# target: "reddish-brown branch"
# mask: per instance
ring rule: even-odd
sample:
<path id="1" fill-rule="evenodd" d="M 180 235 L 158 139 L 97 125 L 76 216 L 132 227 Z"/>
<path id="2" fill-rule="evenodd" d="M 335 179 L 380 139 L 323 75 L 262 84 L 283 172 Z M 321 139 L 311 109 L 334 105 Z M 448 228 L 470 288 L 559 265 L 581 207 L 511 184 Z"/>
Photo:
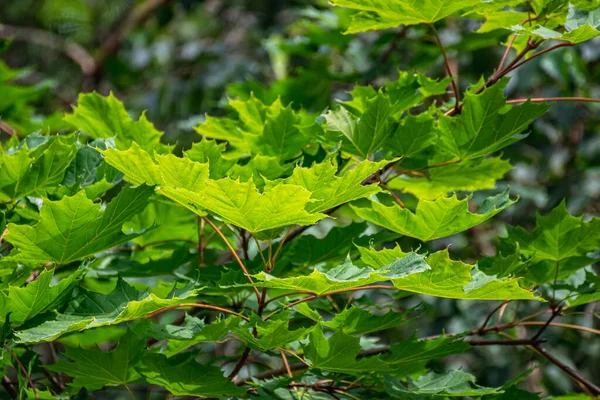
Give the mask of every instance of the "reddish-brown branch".
<path id="1" fill-rule="evenodd" d="M 523 103 L 529 101 L 533 103 L 537 103 L 558 101 L 579 102 L 589 102 L 600 103 L 600 99 L 581 97 L 548 97 L 544 98 L 531 98 L 511 99 L 506 101 L 507 104 L 514 104 Z"/>
<path id="2" fill-rule="evenodd" d="M 293 374 L 286 356 L 285 352 L 281 349 L 280 348 L 280 352 L 285 368 L 287 373 L 290 378 L 293 377 Z"/>
<path id="3" fill-rule="evenodd" d="M 503 66 L 507 59 L 511 49 L 517 36 L 518 36 L 518 32 L 513 34 L 505 51 L 497 69 L 496 72 L 497 73 L 503 69 Z M 537 15 L 536 17 L 531 17 L 525 20 L 521 23 L 521 26 L 523 26 L 527 23 L 537 19 Z"/>
<path id="4" fill-rule="evenodd" d="M 532 56 L 524 60 L 513 65 L 509 68 L 504 70 L 506 74 L 518 68 L 528 62 L 542 55 L 562 47 L 569 47 L 574 46 L 574 44 L 566 42 L 565 43 L 561 43 L 550 47 L 532 55 Z"/>
<path id="5" fill-rule="evenodd" d="M 531 346 L 542 356 L 562 370 L 573 379 L 578 382 L 585 386 L 588 390 L 592 391 L 596 395 L 600 395 L 600 387 L 591 382 L 584 377 L 575 370 L 570 367 L 566 365 L 545 349 L 538 344 Z"/>
<path id="6" fill-rule="evenodd" d="M 218 227 L 207 217 L 202 217 L 213 229 L 222 239 L 230 251 L 233 256 L 240 266 L 243 272 L 246 276 L 250 283 L 250 284 L 254 285 L 253 279 L 252 278 L 245 266 L 227 239 Z M 255 285 L 253 287 L 254 291 L 258 301 L 261 302 L 261 297 L 259 292 Z"/>
<path id="7" fill-rule="evenodd" d="M 491 311 L 479 329 L 480 332 L 484 332 L 487 325 L 495 313 L 510 302 L 510 300 L 507 300 L 499 305 Z"/>
<path id="8" fill-rule="evenodd" d="M 437 30 L 433 24 L 431 24 L 432 31 L 433 31 L 437 42 L 439 46 L 443 56 L 445 66 L 448 76 L 452 79 L 451 84 L 454 93 L 455 99 L 455 105 L 454 109 L 458 112 L 460 112 L 460 94 L 456 80 L 453 74 L 447 54 L 444 46 Z"/>
<path id="9" fill-rule="evenodd" d="M 174 309 L 184 307 L 192 307 L 212 310 L 221 312 L 226 313 L 237 316 L 245 320 L 245 321 L 249 321 L 249 318 L 241 314 L 225 308 L 211 305 L 207 304 L 197 303 L 181 303 L 162 308 L 147 315 L 145 318 L 150 318 L 155 316 L 163 312 Z"/>
<path id="10" fill-rule="evenodd" d="M 39 397 L 36 389 L 31 378 L 26 369 L 14 352 L 10 349 L 10 347 L 5 344 L 4 345 L 5 349 L 7 350 L 16 362 L 25 376 L 28 382 L 28 383 L 32 390 L 36 399 L 39 399 Z"/>
<path id="11" fill-rule="evenodd" d="M 571 329 L 588 332 L 593 334 L 600 335 L 600 330 L 583 326 L 576 325 L 565 323 L 554 322 L 550 322 L 547 326 L 559 327 Z M 524 321 L 522 322 L 518 322 L 517 325 L 522 326 L 543 326 L 547 323 L 543 321 Z"/>
<path id="12" fill-rule="evenodd" d="M 232 371 L 229 376 L 229 379 L 232 379 L 236 377 L 236 376 L 241 370 L 245 364 L 251 351 L 251 347 L 246 347 L 239 361 L 236 365 Z"/>

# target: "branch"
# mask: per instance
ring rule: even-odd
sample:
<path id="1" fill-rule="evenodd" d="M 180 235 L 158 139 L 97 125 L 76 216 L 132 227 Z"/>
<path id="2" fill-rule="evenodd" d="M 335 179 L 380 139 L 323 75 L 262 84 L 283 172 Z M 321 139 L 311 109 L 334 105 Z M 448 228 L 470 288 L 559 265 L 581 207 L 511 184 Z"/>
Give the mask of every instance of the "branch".
<path id="1" fill-rule="evenodd" d="M 235 378 L 237 374 L 238 374 L 245 364 L 248 357 L 251 351 L 251 347 L 246 347 L 239 361 L 234 368 L 228 377 L 230 379 L 231 379 Z"/>
<path id="2" fill-rule="evenodd" d="M 93 57 L 89 54 L 87 50 L 73 41 L 67 40 L 60 36 L 48 31 L 32 28 L 0 24 L 0 38 L 7 39 L 12 39 L 16 41 L 27 42 L 46 47 L 61 52 L 77 64 L 85 76 L 92 76 L 97 70 L 97 64 Z"/>
<path id="3" fill-rule="evenodd" d="M 25 376 L 33 392 L 36 399 L 39 399 L 39 396 L 30 376 L 25 368 L 19 359 L 11 349 L 5 344 L 4 343 L 4 347 L 10 354 L 16 362 Z"/>
<path id="4" fill-rule="evenodd" d="M 250 284 L 254 285 L 253 280 L 245 266 L 227 239 L 218 227 L 207 217 L 202 217 L 205 221 L 209 223 L 215 232 L 221 237 L 233 256 L 236 260 L 240 266 L 243 272 L 246 276 L 250 283 Z M 253 287 L 254 291 L 259 302 L 261 301 L 261 297 L 259 292 L 255 285 Z"/>
<path id="5" fill-rule="evenodd" d="M 502 70 L 505 62 L 508 57 L 510 51 L 518 35 L 518 32 L 517 32 L 513 34 L 500 62 L 498 67 L 496 71 L 496 73 Z M 537 15 L 536 17 L 529 18 L 523 21 L 520 25 L 523 26 L 527 23 L 537 19 Z"/>
<path id="6" fill-rule="evenodd" d="M 581 375 L 575 370 L 568 366 L 563 363 L 545 349 L 538 344 L 531 346 L 542 356 L 562 370 L 573 379 L 583 385 L 591 391 L 598 395 L 600 394 L 600 387 L 594 384 Z"/>
<path id="7" fill-rule="evenodd" d="M 552 322 L 557 316 L 559 316 L 562 310 L 562 307 L 559 307 L 555 309 L 553 308 L 552 314 L 548 320 L 547 320 L 533 337 L 533 339 L 537 339 L 542 335 L 545 330 Z"/>
<path id="8" fill-rule="evenodd" d="M 600 99 L 581 97 L 549 97 L 545 98 L 529 98 L 513 99 L 505 101 L 508 104 L 514 104 L 523 103 L 529 101 L 533 103 L 549 102 L 554 101 L 582 102 L 589 102 L 600 103 Z"/>
<path id="9" fill-rule="evenodd" d="M 592 333 L 600 336 L 600 330 L 583 326 L 576 325 L 565 323 L 551 322 L 547 325 L 551 326 L 567 328 L 587 332 Z M 543 321 L 530 321 L 528 322 L 518 322 L 517 325 L 522 326 L 543 326 L 547 323 Z"/>
<path id="10" fill-rule="evenodd" d="M 512 300 L 507 300 L 502 303 L 496 307 L 490 312 L 485 320 L 479 329 L 479 332 L 485 332 L 485 329 L 487 325 L 495 313 L 510 302 Z"/>
<path id="11" fill-rule="evenodd" d="M 449 60 L 444 46 L 437 30 L 433 24 L 430 25 L 433 31 L 438 44 L 441 50 L 444 60 L 445 68 L 449 77 L 453 80 L 451 83 L 453 90 L 455 98 L 455 108 L 456 112 L 460 112 L 461 107 L 460 102 L 460 93 L 454 76 L 451 69 Z"/>
<path id="12" fill-rule="evenodd" d="M 510 346 L 522 346 L 535 345 L 542 342 L 547 341 L 544 339 L 525 339 L 503 340 L 490 340 L 469 339 L 463 341 L 472 346 L 487 346 L 491 345 Z"/>
<path id="13" fill-rule="evenodd" d="M 544 50 L 532 55 L 531 57 L 513 65 L 509 68 L 505 70 L 505 74 L 510 72 L 516 69 L 535 58 L 561 47 L 570 47 L 575 45 L 566 41 L 565 43 L 561 43 L 550 47 Z"/>

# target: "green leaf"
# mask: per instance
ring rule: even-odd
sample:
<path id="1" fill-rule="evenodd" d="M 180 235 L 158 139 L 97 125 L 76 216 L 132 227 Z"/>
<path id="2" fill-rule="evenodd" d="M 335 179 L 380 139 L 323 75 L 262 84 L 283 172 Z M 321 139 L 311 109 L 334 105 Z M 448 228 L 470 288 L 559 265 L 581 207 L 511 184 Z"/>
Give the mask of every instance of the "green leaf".
<path id="1" fill-rule="evenodd" d="M 396 277 L 413 274 L 428 268 L 422 259 L 425 257 L 411 253 L 395 263 L 379 270 L 375 270 L 371 268 L 361 268 L 354 266 L 349 258 L 344 263 L 324 273 L 314 268 L 311 274 L 303 276 L 294 276 L 286 278 L 278 278 L 263 272 L 253 276 L 258 280 L 255 286 L 305 292 L 320 296 L 333 292 L 346 289 L 355 288 L 377 282 L 389 280 Z"/>
<path id="2" fill-rule="evenodd" d="M 271 180 L 277 179 L 283 176 L 288 176 L 293 168 L 293 164 L 286 164 L 282 165 L 280 159 L 276 157 L 260 155 L 261 154 L 254 156 L 248 163 L 243 165 L 237 164 L 230 168 L 229 177 L 235 179 L 239 179 L 244 182 L 252 179 L 259 188 L 263 189 L 266 183 Z"/>
<path id="3" fill-rule="evenodd" d="M 410 311 L 404 312 L 399 312 L 389 311 L 385 314 L 380 315 L 371 313 L 358 307 L 350 307 L 335 315 L 333 319 L 321 324 L 335 331 L 340 330 L 349 335 L 359 334 L 360 335 L 368 333 L 381 331 L 393 328 L 407 321 L 406 316 Z"/>
<path id="4" fill-rule="evenodd" d="M 472 347 L 465 342 L 451 337 L 442 336 L 438 338 L 430 340 L 416 340 L 414 337 L 409 340 L 404 340 L 399 343 L 392 345 L 382 358 L 382 360 L 392 367 L 397 375 L 406 375 L 421 371 L 430 361 L 440 359 L 452 355 L 464 353 Z"/>
<path id="5" fill-rule="evenodd" d="M 537 260 L 563 261 L 571 257 L 581 256 L 600 247 L 600 218 L 594 218 L 587 222 L 583 222 L 583 217 L 572 217 L 567 210 L 564 200 L 546 216 L 536 215 L 536 227 L 531 233 L 520 227 L 512 228 L 507 226 L 508 234 L 507 241 L 519 244 L 522 253 L 528 256 L 532 256 Z"/>
<path id="6" fill-rule="evenodd" d="M 408 398 L 425 396 L 432 397 L 477 397 L 487 395 L 502 393 L 501 389 L 483 387 L 476 384 L 474 376 L 465 372 L 457 370 L 442 374 L 431 372 L 422 376 L 415 381 L 409 378 L 407 386 L 395 378 L 389 377 L 386 378 L 386 391 L 395 397 L 403 399 Z"/>
<path id="7" fill-rule="evenodd" d="M 360 185 L 363 181 L 382 168 L 390 161 L 383 161 L 377 162 L 363 161 L 358 163 L 338 176 L 335 175 L 337 168 L 332 162 L 328 161 L 314 165 L 310 168 L 295 168 L 292 176 L 284 180 L 283 183 L 300 186 L 311 192 L 311 200 L 314 200 L 305 207 L 308 212 L 322 212 L 342 204 L 380 192 L 381 190 L 378 185 Z"/>
<path id="8" fill-rule="evenodd" d="M 157 192 L 186 207 L 201 216 L 206 214 L 204 210 L 208 210 L 236 226 L 247 230 L 255 234 L 274 230 L 292 225 L 311 225 L 327 216 L 319 213 L 309 213 L 306 209 L 307 205 L 311 203 L 311 193 L 298 185 L 279 184 L 259 194 L 253 181 L 245 182 L 236 181 L 230 178 L 224 178 L 219 180 L 207 181 L 202 192 L 194 192 L 182 188 L 172 187 L 158 187 Z"/>
<path id="9" fill-rule="evenodd" d="M 401 25 L 431 24 L 460 11 L 465 11 L 479 4 L 480 0 L 426 0 L 422 1 L 412 0 L 331 0 L 334 5 L 360 11 L 354 17 L 346 33 L 355 33 L 369 30 L 395 28 Z"/>
<path id="10" fill-rule="evenodd" d="M 514 26 L 520 25 L 524 21 L 528 19 L 528 14 L 523 12 L 511 11 L 499 11 L 491 12 L 484 10 L 482 10 L 477 13 L 486 18 L 485 21 L 477 31 L 477 33 L 486 33 L 501 29 L 510 30 Z"/>
<path id="11" fill-rule="evenodd" d="M 535 297 L 533 292 L 520 287 L 516 279 L 498 279 L 493 276 L 487 276 L 481 272 L 471 273 L 473 266 L 459 261 L 452 261 L 449 257 L 448 249 L 431 254 L 426 260 L 431 269 L 397 278 L 392 279 L 393 286 L 400 290 L 439 297 L 473 300 L 534 300 L 543 301 L 540 297 Z"/>
<path id="12" fill-rule="evenodd" d="M 302 116 L 292 110 L 291 106 L 284 107 L 279 98 L 270 105 L 265 104 L 253 95 L 246 100 L 229 100 L 229 104 L 238 113 L 238 120 L 228 118 L 218 119 L 207 117 L 205 122 L 196 127 L 197 132 L 207 138 L 227 140 L 234 149 L 233 155 L 238 156 L 253 154 L 275 157 L 283 161 L 289 160 L 298 156 L 311 138 L 304 135 L 298 128 L 303 122 Z"/>
<path id="13" fill-rule="evenodd" d="M 73 113 L 65 115 L 64 120 L 94 139 L 100 139 L 115 138 L 118 149 L 127 149 L 134 142 L 147 151 L 151 151 L 159 144 L 162 133 L 156 130 L 152 124 L 146 119 L 145 114 L 141 115 L 138 121 L 132 120 L 121 102 L 111 92 L 107 98 L 95 93 L 79 94 L 78 105 L 73 109 Z"/>
<path id="14" fill-rule="evenodd" d="M 479 207 L 476 213 L 471 213 L 468 209 L 468 204 L 471 197 L 460 200 L 455 195 L 451 197 L 443 197 L 433 201 L 425 200 L 419 201 L 415 213 L 396 204 L 389 207 L 377 202 L 371 202 L 371 208 L 364 208 L 350 205 L 360 218 L 398 233 L 425 241 L 429 241 L 462 232 L 491 218 L 515 202 L 510 199 L 508 191 L 486 199 Z"/>
<path id="15" fill-rule="evenodd" d="M 39 263 L 54 262 L 61 265 L 91 256 L 96 253 L 131 239 L 136 235 L 127 235 L 122 232 L 122 226 L 127 220 L 143 210 L 147 204 L 153 189 L 144 186 L 135 189 L 125 188 L 102 210 L 100 204 L 95 204 L 87 198 L 84 192 L 78 192 L 74 197 L 66 197 L 58 201 L 45 200 L 42 206 L 39 222 L 35 226 L 9 224 L 6 239 L 17 248 L 3 260 L 31 263 Z"/>
<path id="16" fill-rule="evenodd" d="M 210 164 L 210 179 L 218 179 L 224 177 L 229 169 L 235 164 L 236 160 L 234 159 L 227 159 L 224 155 L 227 146 L 223 143 L 219 144 L 214 140 L 202 139 L 199 143 L 194 143 L 190 149 L 184 152 L 192 161 L 205 164 Z"/>
<path id="17" fill-rule="evenodd" d="M 509 80 L 503 79 L 494 85 L 486 89 L 480 94 L 475 94 L 472 90 L 466 93 L 461 114 L 455 117 L 441 116 L 439 122 L 440 137 L 439 144 L 444 150 L 458 160 L 468 160 L 482 157 L 499 150 L 523 138 L 520 134 L 536 119 L 547 112 L 550 106 L 545 104 L 539 105 L 528 102 L 519 106 L 507 105 L 503 91 Z"/>
<path id="18" fill-rule="evenodd" d="M 91 390 L 98 390 L 105 386 L 125 385 L 136 380 L 141 376 L 132 367 L 137 361 L 144 346 L 144 340 L 132 334 L 127 334 L 113 351 L 105 352 L 98 348 L 92 349 L 71 348 L 67 347 L 64 354 L 73 362 L 62 360 L 56 364 L 48 366 L 50 370 L 64 373 L 74 378 L 71 384 L 76 387 L 84 387 Z"/>
<path id="19" fill-rule="evenodd" d="M 508 160 L 503 160 L 500 156 L 497 157 L 465 161 L 458 163 L 430 169 L 427 177 L 415 177 L 401 176 L 390 181 L 388 187 L 392 189 L 398 189 L 413 194 L 420 199 L 425 200 L 434 200 L 455 191 L 463 191 L 472 192 L 485 189 L 493 189 L 497 180 L 502 179 L 506 173 L 512 169 L 512 166 Z"/>
<path id="20" fill-rule="evenodd" d="M 289 343 L 295 342 L 304 339 L 312 329 L 310 328 L 302 328 L 294 330 L 288 330 L 289 319 L 284 317 L 276 320 L 273 319 L 266 322 L 256 325 L 257 337 L 254 337 L 251 332 L 253 328 L 248 324 L 235 328 L 233 331 L 238 337 L 250 347 L 264 352 L 280 348 Z"/>
<path id="21" fill-rule="evenodd" d="M 380 149 L 383 144 L 390 136 L 395 128 L 391 118 L 393 110 L 389 96 L 380 92 L 374 97 L 367 100 L 365 110 L 359 118 L 343 107 L 335 111 L 329 111 L 325 116 L 327 124 L 327 130 L 332 140 L 339 140 L 342 144 L 342 150 L 354 155 L 365 158 L 369 155 Z"/>
<path id="22" fill-rule="evenodd" d="M 76 153 L 76 146 L 68 139 L 60 137 L 39 137 L 45 142 L 38 146 L 32 147 L 25 141 L 20 148 L 13 151 L 0 152 L 0 202 L 13 202 L 20 198 L 31 195 L 45 194 L 46 190 L 57 186 L 63 179 L 66 170 Z"/>
<path id="23" fill-rule="evenodd" d="M 0 318 L 3 319 L 6 315 L 10 313 L 10 320 L 13 325 L 17 326 L 38 315 L 58 307 L 71 295 L 77 283 L 82 276 L 83 270 L 81 269 L 70 275 L 66 278 L 61 280 L 55 285 L 51 285 L 53 277 L 53 273 L 46 270 L 42 271 L 36 280 L 24 287 L 9 286 L 8 302 L 2 308 L 0 312 Z"/>
<path id="24" fill-rule="evenodd" d="M 170 325 L 173 330 L 178 328 L 176 337 L 172 332 L 169 336 L 152 335 L 159 341 L 163 338 L 169 339 L 167 344 L 164 348 L 161 353 L 169 357 L 179 353 L 199 343 L 208 342 L 216 342 L 222 339 L 231 331 L 240 324 L 241 319 L 234 316 L 214 321 L 209 324 L 205 324 L 202 320 L 192 316 L 186 315 L 184 327 Z M 149 333 L 155 333 L 155 330 L 150 330 Z M 164 330 L 169 330 L 169 324 Z"/>
<path id="25" fill-rule="evenodd" d="M 176 396 L 188 396 L 215 397 L 244 395 L 247 389 L 237 386 L 223 375 L 222 371 L 216 366 L 198 364 L 193 358 L 186 354 L 179 355 L 169 358 L 159 354 L 145 353 L 136 369 L 149 383 L 161 386 Z"/>
<path id="26" fill-rule="evenodd" d="M 487 256 L 482 258 L 477 264 L 478 268 L 487 275 L 494 275 L 500 278 L 512 275 L 519 272 L 528 265 L 526 263 L 522 262 L 520 249 L 518 243 L 517 243 L 513 251 L 509 254 L 505 256 L 500 252 L 495 256 Z"/>
<path id="27" fill-rule="evenodd" d="M 394 133 L 390 136 L 386 142 L 386 147 L 389 147 L 393 152 L 393 154 L 407 158 L 412 158 L 420 154 L 432 145 L 437 137 L 437 128 L 435 128 L 435 120 L 431 114 L 427 113 L 423 113 L 416 116 L 410 115 L 402 120 L 402 124 L 398 126 Z"/>
<path id="28" fill-rule="evenodd" d="M 165 298 L 161 298 L 156 295 L 138 291 L 123 280 L 119 279 L 115 288 L 110 294 L 105 294 L 84 290 L 72 301 L 63 314 L 57 313 L 50 319 L 43 321 L 37 325 L 14 333 L 19 343 L 35 343 L 52 341 L 67 333 L 104 326 L 109 326 L 146 317 L 147 315 L 163 308 L 187 301 L 196 295 L 196 291 L 187 289 L 181 290 L 174 290 Z"/>
<path id="29" fill-rule="evenodd" d="M 342 330 L 336 332 L 329 338 L 325 338 L 320 323 L 311 331 L 309 343 L 304 346 L 304 354 L 310 363 L 311 367 L 333 372 L 337 372 L 351 374 L 359 374 L 367 372 L 381 372 L 388 371 L 389 367 L 381 361 L 379 356 L 365 357 L 358 359 L 358 354 L 362 349 L 359 338 L 345 334 Z"/>
<path id="30" fill-rule="evenodd" d="M 287 261 L 295 265 L 310 266 L 326 262 L 342 262 L 353 249 L 353 241 L 358 244 L 366 244 L 370 238 L 369 236 L 361 236 L 367 228 L 367 224 L 363 223 L 355 223 L 344 227 L 335 227 L 330 230 L 325 237 L 317 237 L 309 234 L 303 235 L 291 241 L 288 245 L 283 247 L 278 258 L 278 267 Z"/>
<path id="31" fill-rule="evenodd" d="M 505 247 L 519 246 L 521 254 L 525 256 L 531 264 L 528 268 L 526 277 L 536 283 L 540 284 L 553 281 L 555 278 L 564 279 L 576 271 L 594 263 L 594 258 L 588 257 L 588 252 L 596 250 L 600 247 L 600 218 L 594 218 L 587 222 L 583 222 L 583 217 L 574 217 L 569 214 L 564 201 L 546 216 L 536 215 L 536 227 L 531 233 L 520 227 L 515 228 L 507 226 L 508 237 L 502 239 L 501 244 Z"/>
<path id="32" fill-rule="evenodd" d="M 106 162 L 124 174 L 125 180 L 136 185 L 146 184 L 151 186 L 160 185 L 187 189 L 193 191 L 202 191 L 209 176 L 209 165 L 195 162 L 186 157 L 180 158 L 171 154 L 165 155 L 152 155 L 152 151 L 148 152 L 134 142 L 128 150 L 122 151 L 110 148 L 102 152 Z"/>
<path id="33" fill-rule="evenodd" d="M 569 4 L 567 17 L 564 26 L 564 33 L 538 24 L 528 27 L 514 26 L 512 31 L 519 32 L 523 32 L 538 38 L 549 40 L 561 40 L 576 44 L 590 40 L 600 35 L 600 10 L 599 5 L 592 7 L 588 4 L 582 4 L 586 10 L 579 9 L 572 4 Z"/>

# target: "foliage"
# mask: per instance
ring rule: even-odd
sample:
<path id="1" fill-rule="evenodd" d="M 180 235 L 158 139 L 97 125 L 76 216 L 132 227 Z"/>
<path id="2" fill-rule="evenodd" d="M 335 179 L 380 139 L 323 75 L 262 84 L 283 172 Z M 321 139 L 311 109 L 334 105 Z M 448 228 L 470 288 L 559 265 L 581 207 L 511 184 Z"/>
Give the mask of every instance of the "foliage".
<path id="1" fill-rule="evenodd" d="M 550 350 L 575 337 L 559 337 L 545 344 L 554 326 L 598 335 L 593 327 L 555 321 L 563 315 L 587 313 L 599 298 L 600 222 L 593 211 L 573 213 L 573 204 L 592 203 L 595 195 L 559 196 L 531 224 L 532 194 L 517 182 L 513 190 L 503 179 L 522 158 L 516 149 L 529 148 L 536 138 L 528 133 L 553 113 L 552 98 L 509 98 L 510 86 L 520 84 L 515 75 L 559 48 L 585 44 L 599 36 L 600 6 L 597 1 L 337 0 L 304 11 L 290 29 L 303 32 L 305 41 L 272 36 L 265 45 L 278 80 L 267 87 L 252 79 L 228 86 L 229 98 L 208 115 L 163 126 L 150 122 L 153 111 L 129 114 L 118 90 L 83 93 L 63 116 L 34 117 L 31 102 L 41 99 L 42 87 L 15 80 L 21 73 L 0 63 L 0 126 L 7 134 L 0 147 L 0 331 L 4 392 L 18 398 L 84 398 L 122 391 L 133 398 L 164 398 L 168 395 L 213 398 L 433 398 L 534 399 L 540 396 L 517 385 L 534 374 L 522 366 L 526 350 L 574 382 L 564 385 L 567 398 L 600 394 L 588 363 L 583 374 Z M 353 44 L 374 38 L 390 48 L 377 55 L 385 66 L 396 46 L 416 42 L 414 62 L 401 71 L 352 71 L 345 76 L 334 59 L 320 60 L 322 53 L 351 54 Z M 483 50 L 505 43 L 498 67 L 462 86 L 438 29 L 471 29 L 451 51 Z M 510 351 L 499 353 L 519 365 L 495 379 L 483 368 L 468 368 L 469 356 L 499 347 Z M 103 46 L 85 80 L 99 83 L 128 32 L 116 32 L 117 48 Z M 84 33 L 55 39 L 72 49 L 92 40 Z M 142 1 L 125 22 L 127 30 L 140 23 L 139 14 L 153 9 Z M 444 69 L 446 77 L 413 72 L 425 61 Z M 50 21 L 67 2 L 48 0 L 43 16 Z M 305 64 L 288 77 L 291 56 L 307 59 Z M 71 13 L 90 21 L 83 1 Z M 195 127 L 172 141 L 184 121 Z M 558 100 L 593 102 L 585 96 L 561 96 Z M 331 95 L 340 82 L 348 93 Z M 595 163 L 578 154 L 576 164 Z M 549 382 L 545 394 L 560 394 Z M 451 322 L 447 313 L 461 315 Z"/>

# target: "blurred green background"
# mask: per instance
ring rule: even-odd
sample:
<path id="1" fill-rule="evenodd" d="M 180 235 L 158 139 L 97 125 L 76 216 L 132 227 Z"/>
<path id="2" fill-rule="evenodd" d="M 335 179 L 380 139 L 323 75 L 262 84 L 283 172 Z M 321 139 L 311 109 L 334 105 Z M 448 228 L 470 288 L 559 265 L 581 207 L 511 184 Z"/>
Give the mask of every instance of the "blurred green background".
<path id="1" fill-rule="evenodd" d="M 436 78 L 444 76 L 441 54 L 428 27 L 414 27 L 357 35 L 342 35 L 352 12 L 331 7 L 323 0 L 0 0 L 0 57 L 6 65 L 0 63 L 0 114 L 9 127 L 22 135 L 41 129 L 56 132 L 66 129 L 59 117 L 77 101 L 77 95 L 84 91 L 113 92 L 135 116 L 147 109 L 147 117 L 166 133 L 162 140 L 183 149 L 201 138 L 192 130 L 206 115 L 227 115 L 227 97 L 245 97 L 252 93 L 268 101 L 281 96 L 284 102 L 318 113 L 338 100 L 348 98 L 347 92 L 356 84 L 371 84 L 376 87 L 396 77 L 398 70 L 419 71 Z M 502 232 L 503 223 L 517 223 L 531 229 L 537 211 L 545 213 L 566 197 L 569 212 L 587 216 L 600 214 L 600 104 L 560 103 L 534 125 L 529 137 L 507 149 L 504 154 L 515 167 L 499 185 L 510 185 L 512 194 L 520 196 L 520 201 L 482 229 L 429 244 L 436 249 L 447 247 L 464 261 L 474 261 L 495 251 L 495 237 Z M 600 97 L 600 37 L 585 44 L 559 50 L 535 59 L 514 73 L 506 91 L 509 98 L 564 96 Z M 482 21 L 449 19 L 438 27 L 462 89 L 492 73 L 504 51 L 505 31 L 477 32 Z M 496 347 L 477 349 L 448 362 L 476 373 L 482 385 L 499 385 L 534 363 L 535 356 L 525 350 L 511 349 L 517 355 L 505 358 L 506 348 Z M 430 298 L 429 319 L 422 319 L 419 335 L 467 330 L 479 325 L 490 310 L 490 305 Z M 557 355 L 595 382 L 600 381 L 600 342 L 585 334 L 550 327 L 549 340 Z M 553 365 L 535 371 L 526 381 L 530 391 L 562 393 L 573 389 L 573 383 Z M 595 302 L 563 321 L 591 327 L 599 325 Z M 409 337 L 413 332 L 396 332 Z M 450 95 L 437 101 L 450 101 Z"/>

